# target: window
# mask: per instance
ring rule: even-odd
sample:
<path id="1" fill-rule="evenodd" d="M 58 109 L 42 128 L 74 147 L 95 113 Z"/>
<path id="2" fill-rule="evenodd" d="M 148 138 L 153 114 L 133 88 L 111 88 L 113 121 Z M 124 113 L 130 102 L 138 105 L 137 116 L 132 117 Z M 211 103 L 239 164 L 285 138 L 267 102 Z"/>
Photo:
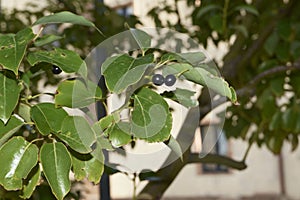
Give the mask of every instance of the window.
<path id="1" fill-rule="evenodd" d="M 201 132 L 202 144 L 202 149 L 201 153 L 209 153 L 221 155 L 228 155 L 228 142 L 226 138 L 225 134 L 220 127 L 216 124 L 217 125 L 211 125 L 211 124 L 208 126 L 201 126 L 200 128 Z M 202 164 L 202 173 L 227 173 L 229 169 L 225 166 L 217 164 Z"/>

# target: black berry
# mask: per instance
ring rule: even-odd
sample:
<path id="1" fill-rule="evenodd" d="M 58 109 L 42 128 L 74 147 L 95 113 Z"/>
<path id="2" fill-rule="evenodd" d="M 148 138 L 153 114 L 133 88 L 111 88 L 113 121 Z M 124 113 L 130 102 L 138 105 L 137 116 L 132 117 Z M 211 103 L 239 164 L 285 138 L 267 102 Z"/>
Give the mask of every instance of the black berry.
<path id="1" fill-rule="evenodd" d="M 164 82 L 164 77 L 160 74 L 155 74 L 152 76 L 152 80 L 153 84 L 158 85 L 156 86 L 161 86 Z"/>
<path id="2" fill-rule="evenodd" d="M 172 74 L 168 75 L 165 77 L 165 85 L 168 86 L 173 86 L 174 85 L 176 81 L 176 77 Z"/>
<path id="3" fill-rule="evenodd" d="M 53 64 L 52 70 L 53 74 L 60 74 L 62 71 L 58 66 L 54 65 Z"/>

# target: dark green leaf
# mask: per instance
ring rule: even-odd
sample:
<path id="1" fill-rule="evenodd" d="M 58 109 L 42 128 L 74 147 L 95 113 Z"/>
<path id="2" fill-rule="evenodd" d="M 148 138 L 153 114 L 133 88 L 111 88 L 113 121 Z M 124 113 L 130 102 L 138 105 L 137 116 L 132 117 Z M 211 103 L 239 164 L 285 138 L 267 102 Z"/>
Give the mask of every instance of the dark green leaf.
<path id="1" fill-rule="evenodd" d="M 31 108 L 29 105 L 23 103 L 19 103 L 18 110 L 18 115 L 20 115 L 25 121 L 26 122 L 31 122 L 30 112 Z"/>
<path id="2" fill-rule="evenodd" d="M 259 14 L 258 10 L 256 9 L 257 8 L 251 5 L 246 5 L 246 4 L 244 5 L 240 5 L 235 7 L 234 9 L 235 11 L 239 11 L 243 10 L 251 14 L 258 16 Z"/>
<path id="3" fill-rule="evenodd" d="M 1 121 L 0 122 L 0 147 L 1 147 L 3 143 L 7 141 L 15 132 L 19 130 L 22 125 L 24 124 L 21 120 L 14 116 L 12 116 L 9 121 L 8 121 L 6 125 Z"/>
<path id="4" fill-rule="evenodd" d="M 162 178 L 155 173 L 154 171 L 148 170 L 144 170 L 140 172 L 139 177 L 140 181 L 145 181 L 143 180 L 152 181 L 162 181 Z"/>
<path id="5" fill-rule="evenodd" d="M 163 97 L 169 98 L 181 104 L 186 107 L 194 107 L 198 105 L 198 101 L 192 98 L 194 97 L 195 92 L 189 90 L 178 88 L 177 87 L 175 91 L 167 92 L 167 91 L 162 94 Z"/>
<path id="6" fill-rule="evenodd" d="M 39 103 L 31 108 L 31 117 L 40 133 L 44 135 L 47 135 L 51 133 L 57 133 L 61 131 L 62 123 L 66 116 L 68 116 L 67 112 L 61 108 L 56 108 L 54 104 L 50 103 Z"/>
<path id="7" fill-rule="evenodd" d="M 136 83 L 141 80 L 146 70 L 154 60 L 153 54 L 149 54 L 145 56 L 136 59 L 126 54 L 123 54 L 118 56 L 111 59 L 106 60 L 103 64 L 101 69 L 106 81 L 106 84 L 109 90 L 110 91 L 119 94 L 130 86 Z"/>
<path id="8" fill-rule="evenodd" d="M 82 81 L 78 79 L 74 80 L 68 80 L 61 82 L 59 86 L 58 85 L 57 93 L 55 96 L 55 105 L 58 106 L 64 106 L 72 108 L 80 108 L 85 107 L 93 103 L 97 100 L 102 98 L 102 94 L 101 90 L 97 85 L 90 81 L 86 81 L 85 83 Z"/>
<path id="9" fill-rule="evenodd" d="M 37 146 L 28 142 L 22 137 L 14 137 L 2 146 L 0 150 L 0 157 L 3 162 L 1 163 L 0 178 L 0 184 L 7 190 L 14 190 L 21 189 L 23 180 L 27 177 L 31 170 L 36 164 L 38 160 L 38 150 Z"/>
<path id="10" fill-rule="evenodd" d="M 93 125 L 94 129 L 95 131 L 97 127 L 98 132 L 102 133 L 102 132 L 114 123 L 116 123 L 120 121 L 120 118 L 119 113 L 113 113 L 111 114 L 106 116 L 102 118 L 97 122 Z"/>
<path id="11" fill-rule="evenodd" d="M 84 77 L 88 76 L 87 75 L 87 68 L 86 64 L 81 58 L 78 54 L 73 51 L 68 50 L 64 49 L 56 48 L 52 51 L 44 51 L 42 50 L 29 53 L 27 57 L 28 62 L 33 66 L 38 63 L 43 62 L 49 63 L 53 65 L 55 65 L 61 68 L 64 72 L 69 73 L 76 73 L 80 74 Z"/>
<path id="12" fill-rule="evenodd" d="M 66 143 L 74 150 L 80 153 L 90 153 L 92 150 L 92 146 L 96 141 L 96 137 L 95 132 L 94 132 L 85 118 L 80 116 L 68 116 L 63 120 L 62 124 L 62 128 L 61 133 L 57 134 L 57 135 L 60 139 Z"/>
<path id="13" fill-rule="evenodd" d="M 0 120 L 1 120 L 5 123 L 7 123 L 19 100 L 19 98 L 21 90 L 21 85 L 17 84 L 19 83 L 7 73 L 5 72 L 0 72 Z"/>
<path id="14" fill-rule="evenodd" d="M 290 26 L 290 21 L 288 20 L 285 20 L 278 22 L 277 28 L 277 32 L 278 34 L 283 40 L 288 41 L 290 40 L 290 37 L 292 33 L 291 24 Z"/>
<path id="15" fill-rule="evenodd" d="M 25 54 L 28 43 L 32 41 L 35 36 L 33 33 L 31 28 L 27 28 L 18 32 L 16 35 L 12 34 L 6 34 L 0 35 L 0 64 L 4 67 L 2 68 L 10 70 L 12 71 L 17 75 L 22 60 Z"/>
<path id="16" fill-rule="evenodd" d="M 214 10 L 221 12 L 222 12 L 223 8 L 219 5 L 214 4 L 210 5 L 209 5 L 202 7 L 201 8 L 198 13 L 197 12 L 196 18 L 199 18 L 204 17 L 202 16 Z"/>
<path id="17" fill-rule="evenodd" d="M 270 56 L 273 55 L 276 50 L 277 46 L 278 46 L 279 38 L 278 34 L 275 32 L 273 33 L 272 33 L 266 41 L 264 45 L 264 48 Z"/>
<path id="18" fill-rule="evenodd" d="M 210 28 L 218 32 L 218 33 L 222 33 L 223 31 L 222 26 L 223 28 L 223 19 L 221 14 L 217 14 L 215 15 L 214 15 L 210 17 L 208 23 L 209 21 L 209 24 Z"/>
<path id="19" fill-rule="evenodd" d="M 132 132 L 135 137 L 145 140 L 149 142 L 161 142 L 166 140 L 170 137 L 170 133 L 172 126 L 172 116 L 169 110 L 169 106 L 161 96 L 152 90 L 147 88 L 142 88 L 139 92 L 133 95 L 134 102 L 134 106 L 132 114 Z"/>
<path id="20" fill-rule="evenodd" d="M 71 183 L 70 182 L 69 175 L 71 167 L 71 157 L 66 147 L 62 143 L 58 142 L 56 143 L 46 143 L 41 147 L 40 156 L 40 160 L 44 174 L 51 188 L 52 192 L 58 200 L 62 200 L 64 197 L 70 190 Z"/>

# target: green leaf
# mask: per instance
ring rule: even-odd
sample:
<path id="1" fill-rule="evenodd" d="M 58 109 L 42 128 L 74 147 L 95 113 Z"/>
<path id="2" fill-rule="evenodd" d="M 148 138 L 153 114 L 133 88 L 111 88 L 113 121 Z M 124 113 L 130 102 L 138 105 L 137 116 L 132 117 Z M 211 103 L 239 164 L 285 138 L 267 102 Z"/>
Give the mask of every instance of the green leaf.
<path id="1" fill-rule="evenodd" d="M 105 78 L 106 84 L 108 88 L 111 92 L 119 94 L 130 86 L 136 83 L 141 80 L 146 70 L 154 60 L 153 54 L 149 54 L 145 56 L 136 59 L 126 54 L 123 54 L 108 60 L 103 63 L 102 68 L 102 72 Z"/>
<path id="2" fill-rule="evenodd" d="M 107 137 L 106 136 L 102 134 L 103 135 L 98 135 L 97 138 L 97 146 L 99 146 L 103 149 L 105 149 L 109 151 L 111 151 L 115 150 L 114 148 Z"/>
<path id="3" fill-rule="evenodd" d="M 171 74 L 174 73 L 180 73 L 184 72 L 182 75 L 182 77 L 187 79 L 188 80 L 201 85 L 206 86 L 221 95 L 228 97 L 233 103 L 237 103 L 237 97 L 235 92 L 233 88 L 229 86 L 229 84 L 222 78 L 214 75 L 204 69 L 198 67 L 194 69 L 191 65 L 187 64 L 183 64 L 175 63 L 176 64 L 167 65 L 164 69 L 165 73 Z"/>
<path id="4" fill-rule="evenodd" d="M 109 139 L 114 147 L 118 147 L 123 146 L 127 144 L 132 140 L 130 132 L 130 124 L 125 122 L 118 122 L 120 123 L 115 123 L 111 126 L 105 131 L 105 134 L 108 135 Z"/>
<path id="5" fill-rule="evenodd" d="M 26 122 L 31 122 L 30 112 L 31 108 L 29 105 L 23 103 L 19 103 L 18 110 L 18 115 L 22 117 L 25 121 Z"/>
<path id="6" fill-rule="evenodd" d="M 283 62 L 288 62 L 290 58 L 290 43 L 281 41 L 278 45 L 279 48 L 276 48 L 275 53 L 278 59 Z"/>
<path id="7" fill-rule="evenodd" d="M 186 63 L 190 64 L 195 67 L 200 66 L 206 58 L 206 56 L 201 52 L 189 52 L 187 53 L 170 53 L 164 54 L 161 58 L 161 62 L 172 61 L 177 61 L 182 63 Z"/>
<path id="8" fill-rule="evenodd" d="M 259 16 L 259 13 L 257 9 L 255 9 L 257 8 L 251 5 L 246 5 L 246 4 L 244 5 L 240 5 L 235 7 L 234 10 L 236 11 L 245 10 L 247 12 L 256 16 Z"/>
<path id="9" fill-rule="evenodd" d="M 218 5 L 212 4 L 213 5 L 209 5 L 201 7 L 199 11 L 196 16 L 196 18 L 200 18 L 204 16 L 206 14 L 214 10 L 222 12 L 223 8 L 222 7 Z"/>
<path id="10" fill-rule="evenodd" d="M 96 129 L 98 130 L 96 131 L 101 133 L 110 126 L 114 123 L 116 123 L 120 121 L 120 118 L 119 113 L 115 112 L 117 113 L 113 113 L 102 118 L 97 122 L 93 125 L 95 131 Z"/>
<path id="11" fill-rule="evenodd" d="M 23 179 L 27 177 L 31 170 L 36 164 L 38 160 L 38 147 L 35 145 L 28 142 L 22 137 L 14 137 L 3 145 L 0 150 L 0 156 L 2 161 L 1 165 L 0 176 L 0 184 L 7 190 L 16 190 L 22 188 Z"/>
<path id="12" fill-rule="evenodd" d="M 61 11 L 63 12 L 56 13 L 51 15 L 45 16 L 39 19 L 34 23 L 33 22 L 33 26 L 35 25 L 44 24 L 63 23 L 68 23 L 86 26 L 92 27 L 96 29 L 100 34 L 102 32 L 96 27 L 94 23 L 90 22 L 90 21 L 83 17 L 72 13 L 67 11 Z"/>
<path id="13" fill-rule="evenodd" d="M 24 123 L 18 118 L 14 116 L 12 116 L 9 121 L 8 121 L 6 125 L 1 121 L 0 122 L 0 147 L 1 147 L 3 143 L 7 141 L 15 132 L 17 132 Z"/>
<path id="14" fill-rule="evenodd" d="M 289 107 L 283 112 L 282 117 L 282 123 L 283 129 L 290 132 L 294 132 L 297 126 L 297 121 L 299 121 L 298 116 L 298 112 L 295 108 L 291 107 Z"/>
<path id="15" fill-rule="evenodd" d="M 54 35 L 45 35 L 37 39 L 34 43 L 34 45 L 38 47 L 53 43 L 53 42 L 64 38 L 65 37 Z"/>
<path id="16" fill-rule="evenodd" d="M 183 153 L 180 145 L 176 139 L 171 135 L 167 143 L 167 146 L 182 160 L 183 160 Z"/>
<path id="17" fill-rule="evenodd" d="M 162 177 L 158 175 L 158 174 L 153 171 L 149 170 L 145 169 L 147 170 L 142 170 L 139 175 L 139 180 L 142 181 L 146 180 L 151 182 L 158 181 L 162 181 Z"/>
<path id="18" fill-rule="evenodd" d="M 141 30 L 137 29 L 132 29 L 131 27 L 130 32 L 131 33 L 139 48 L 143 50 L 144 51 L 145 51 L 149 48 L 151 47 L 151 37 L 145 32 Z"/>
<path id="19" fill-rule="evenodd" d="M 63 120 L 62 125 L 62 129 L 61 133 L 57 134 L 57 135 L 60 139 L 66 143 L 74 150 L 80 153 L 90 153 L 92 150 L 92 146 L 96 141 L 96 137 L 95 132 L 94 132 L 85 118 L 80 116 L 68 116 Z"/>
<path id="20" fill-rule="evenodd" d="M 5 123 L 7 123 L 19 100 L 20 93 L 21 91 L 21 87 L 15 79 L 11 77 L 9 73 L 4 72 L 0 72 L 0 120 L 1 120 Z"/>
<path id="21" fill-rule="evenodd" d="M 53 193 L 57 199 L 62 200 L 64 197 L 70 190 L 71 183 L 70 182 L 69 175 L 71 167 L 71 157 L 66 147 L 60 142 L 54 143 L 46 143 L 41 147 L 40 154 L 40 159 L 42 166 L 43 172 L 50 186 Z"/>
<path id="22" fill-rule="evenodd" d="M 218 32 L 218 33 L 222 33 L 223 31 L 223 21 L 222 16 L 221 14 L 217 14 L 212 16 L 211 16 L 208 21 L 210 28 Z"/>
<path id="23" fill-rule="evenodd" d="M 279 130 L 281 127 L 282 129 L 282 114 L 280 110 L 277 110 L 279 111 L 275 111 L 277 112 L 273 115 L 269 124 L 269 129 L 270 131 Z"/>
<path id="24" fill-rule="evenodd" d="M 62 123 L 65 117 L 68 116 L 67 112 L 61 108 L 56 108 L 54 104 L 50 103 L 39 103 L 31 108 L 31 117 L 40 133 L 44 135 L 47 135 L 51 133 L 57 133 L 61 131 Z"/>
<path id="25" fill-rule="evenodd" d="M 290 21 L 291 20 L 281 20 L 283 21 L 279 21 L 277 25 L 277 32 L 280 37 L 281 38 L 286 41 L 289 41 L 290 39 L 290 35 L 291 37 L 292 31 Z"/>
<path id="26" fill-rule="evenodd" d="M 23 188 L 22 194 L 21 197 L 25 199 L 29 199 L 32 195 L 35 190 L 35 189 L 39 182 L 41 174 L 41 171 L 39 165 L 35 165 L 37 166 L 32 170 L 27 178 L 27 179 Z"/>
<path id="27" fill-rule="evenodd" d="M 94 182 L 94 184 L 98 184 L 99 183 L 104 170 L 104 158 L 101 147 L 97 145 L 97 148 L 91 153 L 93 154 L 82 154 L 74 153 L 70 155 L 72 155 L 72 159 L 73 171 L 75 175 L 75 179 L 78 181 L 82 180 L 87 177 L 89 181 Z"/>
<path id="28" fill-rule="evenodd" d="M 165 101 L 162 96 L 161 96 L 152 90 L 148 88 L 143 88 L 137 92 L 139 93 L 134 94 L 132 98 L 133 98 L 134 102 L 134 106 L 132 114 L 132 120 L 131 122 L 132 126 L 131 130 L 134 136 L 141 139 L 145 140 L 149 142 L 161 142 L 166 140 L 170 137 L 170 133 L 172 126 L 172 116 L 169 110 L 169 106 Z"/>
<path id="29" fill-rule="evenodd" d="M 249 36 L 248 31 L 246 27 L 247 26 L 241 25 L 232 25 L 234 26 L 230 26 L 230 28 L 239 32 L 246 38 L 248 38 L 248 34 Z"/>
<path id="30" fill-rule="evenodd" d="M 264 45 L 264 48 L 266 51 L 270 56 L 274 54 L 274 53 L 277 48 L 279 41 L 279 37 L 277 33 L 275 32 L 273 33 L 272 33 L 266 41 Z"/>
<path id="31" fill-rule="evenodd" d="M 189 90 L 178 88 L 175 89 L 177 90 L 169 92 L 165 91 L 162 95 L 162 96 L 173 100 L 188 108 L 198 106 L 198 101 L 191 98 L 194 96 L 195 92 Z"/>
<path id="32" fill-rule="evenodd" d="M 55 65 L 61 68 L 63 72 L 70 73 L 75 73 L 75 72 L 85 77 L 87 76 L 87 68 L 86 64 L 81 58 L 78 54 L 73 51 L 68 50 L 64 49 L 56 48 L 52 51 L 45 51 L 41 50 L 33 52 L 30 52 L 27 57 L 27 59 L 31 66 L 33 66 L 38 63 L 43 62 L 49 63 L 53 65 Z"/>
<path id="33" fill-rule="evenodd" d="M 17 76 L 18 74 L 18 70 L 25 54 L 28 43 L 29 43 L 33 40 L 35 36 L 33 33 L 31 28 L 27 28 L 20 31 L 16 34 L 1 34 L 0 37 L 0 64 L 4 67 L 2 68 L 10 70 L 13 71 Z"/>
<path id="34" fill-rule="evenodd" d="M 279 78 L 274 78 L 271 80 L 270 81 L 270 86 L 271 90 L 275 95 L 279 97 L 283 95 L 284 93 L 284 89 L 283 87 L 285 82 L 284 77 L 277 77 Z"/>
<path id="35" fill-rule="evenodd" d="M 102 92 L 100 88 L 95 84 L 93 82 L 89 81 L 84 82 L 78 79 L 74 79 L 76 80 L 67 80 L 60 83 L 57 90 L 57 94 L 55 96 L 55 105 L 58 106 L 64 106 L 72 108 L 80 108 L 85 107 L 93 103 L 98 99 L 102 99 Z"/>

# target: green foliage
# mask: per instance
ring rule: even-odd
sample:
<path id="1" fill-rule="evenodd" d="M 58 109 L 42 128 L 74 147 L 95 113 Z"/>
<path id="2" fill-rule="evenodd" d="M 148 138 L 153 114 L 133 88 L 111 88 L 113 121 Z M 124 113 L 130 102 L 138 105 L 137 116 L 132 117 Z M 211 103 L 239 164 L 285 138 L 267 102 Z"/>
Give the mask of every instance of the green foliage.
<path id="1" fill-rule="evenodd" d="M 103 74 L 108 90 L 108 94 L 102 92 L 98 85 L 90 80 L 86 64 L 79 54 L 71 50 L 51 46 L 51 42 L 64 39 L 59 35 L 51 35 L 43 36 L 41 30 L 36 35 L 32 33 L 32 27 L 28 27 L 14 34 L 0 34 L 0 42 L 3 46 L 1 53 L 9 55 L 0 58 L 1 69 L 0 76 L 1 85 L 0 92 L 0 157 L 7 161 L 3 164 L 0 176 L 0 183 L 3 188 L 9 191 L 18 189 L 20 198 L 30 198 L 43 178 L 50 187 L 52 194 L 58 199 L 64 199 L 70 190 L 71 184 L 69 175 L 72 170 L 77 181 L 85 178 L 97 184 L 104 170 L 104 157 L 101 149 L 113 150 L 136 140 L 141 139 L 147 142 L 165 142 L 180 158 L 183 153 L 179 144 L 171 135 L 172 123 L 172 115 L 168 103 L 164 98 L 168 98 L 188 107 L 193 107 L 199 105 L 191 99 L 195 92 L 178 88 L 171 92 L 171 96 L 158 93 L 154 85 L 149 77 L 161 69 L 177 74 L 182 81 L 186 79 L 200 85 L 205 86 L 229 98 L 232 102 L 236 102 L 235 94 L 226 81 L 207 70 L 207 66 L 204 62 L 205 56 L 198 52 L 182 54 L 163 53 L 158 59 L 154 59 L 154 54 L 150 53 L 151 36 L 140 30 L 130 29 L 132 36 L 142 52 L 135 57 L 130 52 L 108 58 L 102 65 Z M 104 104 L 106 99 L 112 94 L 122 94 L 126 94 L 126 99 L 124 105 L 114 112 L 94 123 L 86 116 L 70 115 L 71 110 L 79 108 L 84 111 L 95 102 L 100 101 Z M 53 96 L 53 102 L 40 102 L 38 97 L 45 94 L 30 86 L 37 84 L 41 80 L 49 81 L 46 76 L 39 75 L 49 73 L 52 64 L 58 67 L 70 78 L 59 82 L 53 81 L 57 88 L 56 94 L 47 94 Z M 37 20 L 33 25 L 43 24 L 41 29 L 52 23 L 69 23 L 95 27 L 93 23 L 80 16 L 67 12 L 60 12 Z M 129 110 L 129 121 L 120 118 L 120 114 L 125 109 Z M 173 71 L 175 65 L 189 67 Z M 198 79 L 199 73 L 206 78 Z"/>

